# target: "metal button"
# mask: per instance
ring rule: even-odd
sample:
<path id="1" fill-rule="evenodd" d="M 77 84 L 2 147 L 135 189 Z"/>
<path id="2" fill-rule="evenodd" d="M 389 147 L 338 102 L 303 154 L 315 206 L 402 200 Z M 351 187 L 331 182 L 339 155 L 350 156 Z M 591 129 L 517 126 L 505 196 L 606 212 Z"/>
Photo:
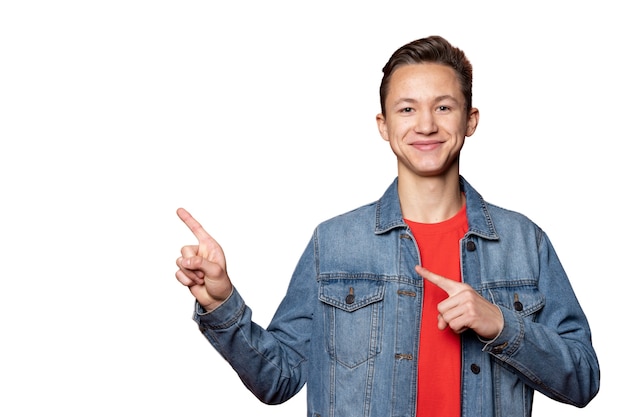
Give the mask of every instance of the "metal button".
<path id="1" fill-rule="evenodd" d="M 508 342 L 505 342 L 500 345 L 497 346 L 492 349 L 492 353 L 497 354 L 501 354 L 506 347 L 508 346 Z"/>
<path id="2" fill-rule="evenodd" d="M 350 287 L 349 292 L 350 293 L 346 296 L 345 301 L 348 304 L 352 304 L 355 302 L 354 289 L 353 287 Z"/>
<path id="3" fill-rule="evenodd" d="M 474 242 L 470 240 L 466 244 L 466 249 L 469 251 L 474 251 L 476 250 L 476 246 L 475 242 Z"/>
<path id="4" fill-rule="evenodd" d="M 479 374 L 481 370 L 480 366 L 476 364 L 471 364 L 470 368 L 473 373 L 475 374 Z"/>

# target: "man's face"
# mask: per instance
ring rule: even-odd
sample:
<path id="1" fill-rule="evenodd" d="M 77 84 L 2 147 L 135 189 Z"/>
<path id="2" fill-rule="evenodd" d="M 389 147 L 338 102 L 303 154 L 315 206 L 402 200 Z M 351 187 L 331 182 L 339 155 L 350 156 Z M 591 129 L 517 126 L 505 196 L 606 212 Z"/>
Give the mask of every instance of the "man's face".
<path id="1" fill-rule="evenodd" d="M 459 82 L 453 69 L 440 64 L 425 63 L 405 65 L 395 70 L 390 79 L 388 94 L 385 100 L 386 116 L 378 115 L 377 120 L 380 133 L 384 140 L 388 141 L 398 160 L 399 175 L 409 175 L 423 177 L 444 176 L 452 172 L 458 175 L 458 157 L 466 136 L 472 136 L 478 123 L 478 110 L 473 108 L 468 116 L 465 107 L 465 101 Z"/>

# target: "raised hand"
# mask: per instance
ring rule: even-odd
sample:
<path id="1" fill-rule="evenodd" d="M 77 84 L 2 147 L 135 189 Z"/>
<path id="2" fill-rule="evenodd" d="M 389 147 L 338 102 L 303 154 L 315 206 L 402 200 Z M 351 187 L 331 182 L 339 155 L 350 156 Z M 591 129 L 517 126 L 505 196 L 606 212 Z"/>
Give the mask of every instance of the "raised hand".
<path id="1" fill-rule="evenodd" d="M 502 314 L 499 308 L 477 293 L 470 285 L 449 279 L 429 271 L 418 264 L 415 269 L 418 274 L 446 292 L 449 297 L 438 304 L 438 327 L 441 331 L 448 326 L 456 333 L 460 333 L 468 329 L 472 329 L 481 337 L 485 339 L 493 339 L 500 333 L 504 325 Z"/>
<path id="2" fill-rule="evenodd" d="M 199 222 L 195 219 L 184 208 L 178 208 L 177 215 L 187 225 L 197 239 L 199 244 L 184 246 L 181 250 L 181 256 L 175 261 L 179 269 L 175 275 L 178 281 L 189 288 L 191 292 L 201 305 L 208 311 L 212 310 L 224 301 L 232 292 L 232 284 L 227 274 L 225 257 L 221 246 L 203 228 Z"/>

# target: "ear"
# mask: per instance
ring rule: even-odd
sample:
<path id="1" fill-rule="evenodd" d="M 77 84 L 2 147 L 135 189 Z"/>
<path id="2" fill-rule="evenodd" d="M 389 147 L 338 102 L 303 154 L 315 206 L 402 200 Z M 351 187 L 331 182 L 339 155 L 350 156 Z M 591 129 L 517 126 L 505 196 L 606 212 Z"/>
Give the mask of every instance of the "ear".
<path id="1" fill-rule="evenodd" d="M 389 141 L 389 140 L 386 121 L 385 116 L 381 114 L 377 114 L 376 119 L 377 124 L 379 132 L 381 136 L 385 141 Z"/>
<path id="2" fill-rule="evenodd" d="M 468 137 L 473 135 L 478 125 L 479 119 L 479 110 L 476 108 L 472 108 L 469 113 L 466 124 L 466 129 L 465 136 Z"/>

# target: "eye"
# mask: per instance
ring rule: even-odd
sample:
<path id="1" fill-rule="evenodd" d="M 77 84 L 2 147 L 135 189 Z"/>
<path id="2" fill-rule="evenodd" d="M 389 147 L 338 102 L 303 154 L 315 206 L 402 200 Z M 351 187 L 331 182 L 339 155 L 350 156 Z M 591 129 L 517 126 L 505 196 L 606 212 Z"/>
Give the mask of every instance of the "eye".
<path id="1" fill-rule="evenodd" d="M 436 111 L 441 112 L 449 111 L 450 109 L 450 107 L 443 105 L 441 105 L 437 107 Z"/>
<path id="2" fill-rule="evenodd" d="M 413 109 L 409 107 L 407 107 L 400 109 L 400 112 L 403 113 L 409 113 L 413 111 Z"/>

